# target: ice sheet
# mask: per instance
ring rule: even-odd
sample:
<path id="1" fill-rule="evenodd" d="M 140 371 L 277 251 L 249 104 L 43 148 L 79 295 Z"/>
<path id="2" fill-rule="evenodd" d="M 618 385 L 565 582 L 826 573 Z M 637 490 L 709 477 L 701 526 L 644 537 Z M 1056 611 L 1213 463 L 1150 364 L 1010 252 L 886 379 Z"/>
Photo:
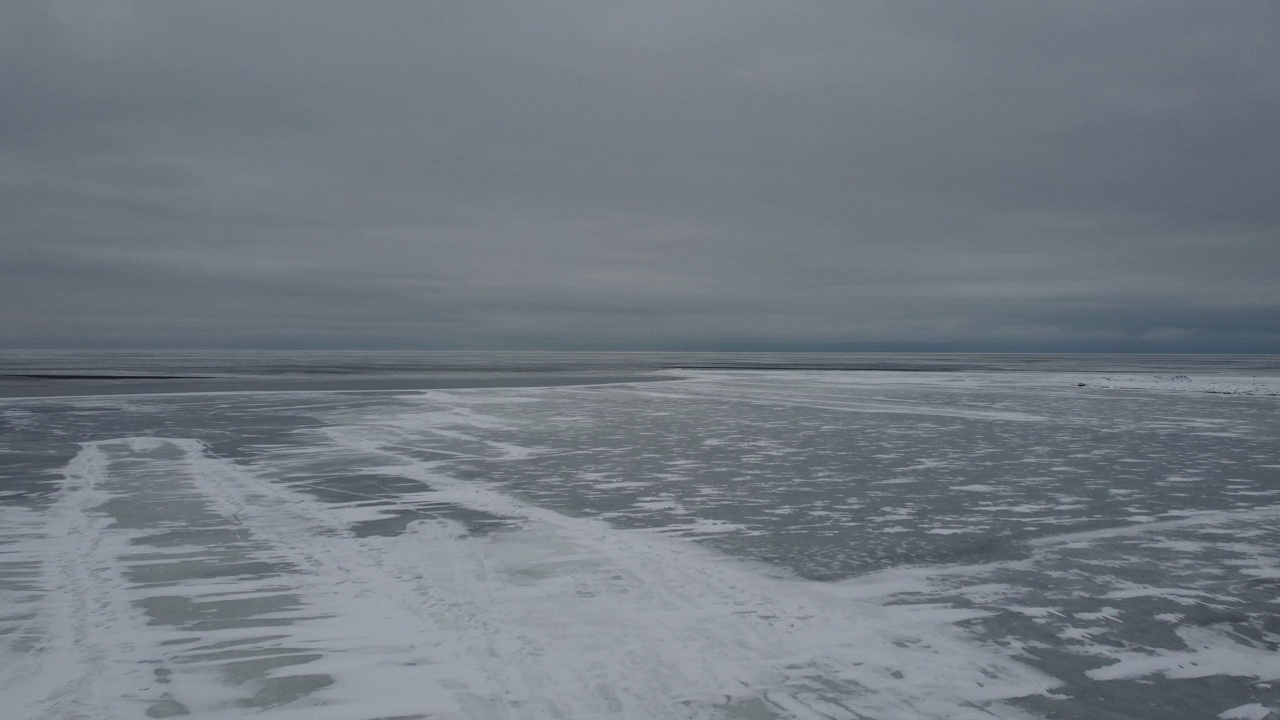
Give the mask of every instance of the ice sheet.
<path id="1" fill-rule="evenodd" d="M 1263 717 L 1279 704 L 1276 625 L 1278 416 L 1270 396 L 1077 384 L 1077 373 L 707 373 L 665 384 L 441 391 L 399 394 L 243 394 L 10 401 L 0 419 L 8 459 L 0 513 L 0 697 L 23 718 L 172 716 L 371 719 L 391 717 L 879 718 L 1028 716 Z"/>

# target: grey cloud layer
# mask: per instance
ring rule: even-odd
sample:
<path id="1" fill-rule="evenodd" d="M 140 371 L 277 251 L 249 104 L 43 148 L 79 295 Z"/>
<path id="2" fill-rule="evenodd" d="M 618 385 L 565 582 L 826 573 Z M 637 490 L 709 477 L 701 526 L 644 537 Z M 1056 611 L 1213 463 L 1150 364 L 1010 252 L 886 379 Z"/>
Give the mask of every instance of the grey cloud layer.
<path id="1" fill-rule="evenodd" d="M 1272 3 L 836 3 L 832 2 L 526 3 L 195 3 L 98 1 L 5 3 L 0 16 L 0 343 L 11 346 L 648 347 L 928 347 L 1280 351 L 1280 204 L 1273 199 L 1280 184 L 1280 11 Z"/>

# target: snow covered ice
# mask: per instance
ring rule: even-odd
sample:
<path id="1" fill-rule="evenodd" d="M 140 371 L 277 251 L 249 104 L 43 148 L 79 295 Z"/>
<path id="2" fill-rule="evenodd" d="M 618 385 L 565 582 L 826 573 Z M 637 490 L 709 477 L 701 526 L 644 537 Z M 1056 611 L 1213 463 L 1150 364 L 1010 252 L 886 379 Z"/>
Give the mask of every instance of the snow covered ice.
<path id="1" fill-rule="evenodd" d="M 1272 380 L 1223 377 L 1200 381 L 1083 373 L 702 372 L 659 383 L 407 392 L 271 392 L 21 398 L 0 401 L 5 467 L 0 492 L 0 696 L 8 718 L 381 718 L 1264 718 L 1278 714 L 1280 673 L 1280 418 Z"/>

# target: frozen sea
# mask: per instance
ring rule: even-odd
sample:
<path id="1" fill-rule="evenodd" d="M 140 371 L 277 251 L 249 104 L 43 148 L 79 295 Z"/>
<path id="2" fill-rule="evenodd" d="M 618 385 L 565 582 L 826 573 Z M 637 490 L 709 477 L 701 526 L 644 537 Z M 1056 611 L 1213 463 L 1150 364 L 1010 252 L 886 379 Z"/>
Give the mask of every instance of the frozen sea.
<path id="1" fill-rule="evenodd" d="M 1280 718 L 1280 358 L 1264 356 L 309 353 L 98 354 L 0 353 L 0 709 L 4 718 L 566 718 L 707 719 Z"/>

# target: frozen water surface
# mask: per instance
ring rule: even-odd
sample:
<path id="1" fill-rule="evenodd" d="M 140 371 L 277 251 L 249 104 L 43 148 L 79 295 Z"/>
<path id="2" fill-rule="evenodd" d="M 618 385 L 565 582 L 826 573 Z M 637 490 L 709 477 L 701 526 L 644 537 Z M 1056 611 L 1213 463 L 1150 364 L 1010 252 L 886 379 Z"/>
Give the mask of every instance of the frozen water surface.
<path id="1" fill-rule="evenodd" d="M 0 401 L 0 696 L 9 718 L 388 718 L 1266 718 L 1280 712 L 1280 419 L 1275 378 L 1074 372 L 836 372 L 711 370 L 679 373 L 670 382 L 401 392 L 254 392 L 19 398 Z"/>

